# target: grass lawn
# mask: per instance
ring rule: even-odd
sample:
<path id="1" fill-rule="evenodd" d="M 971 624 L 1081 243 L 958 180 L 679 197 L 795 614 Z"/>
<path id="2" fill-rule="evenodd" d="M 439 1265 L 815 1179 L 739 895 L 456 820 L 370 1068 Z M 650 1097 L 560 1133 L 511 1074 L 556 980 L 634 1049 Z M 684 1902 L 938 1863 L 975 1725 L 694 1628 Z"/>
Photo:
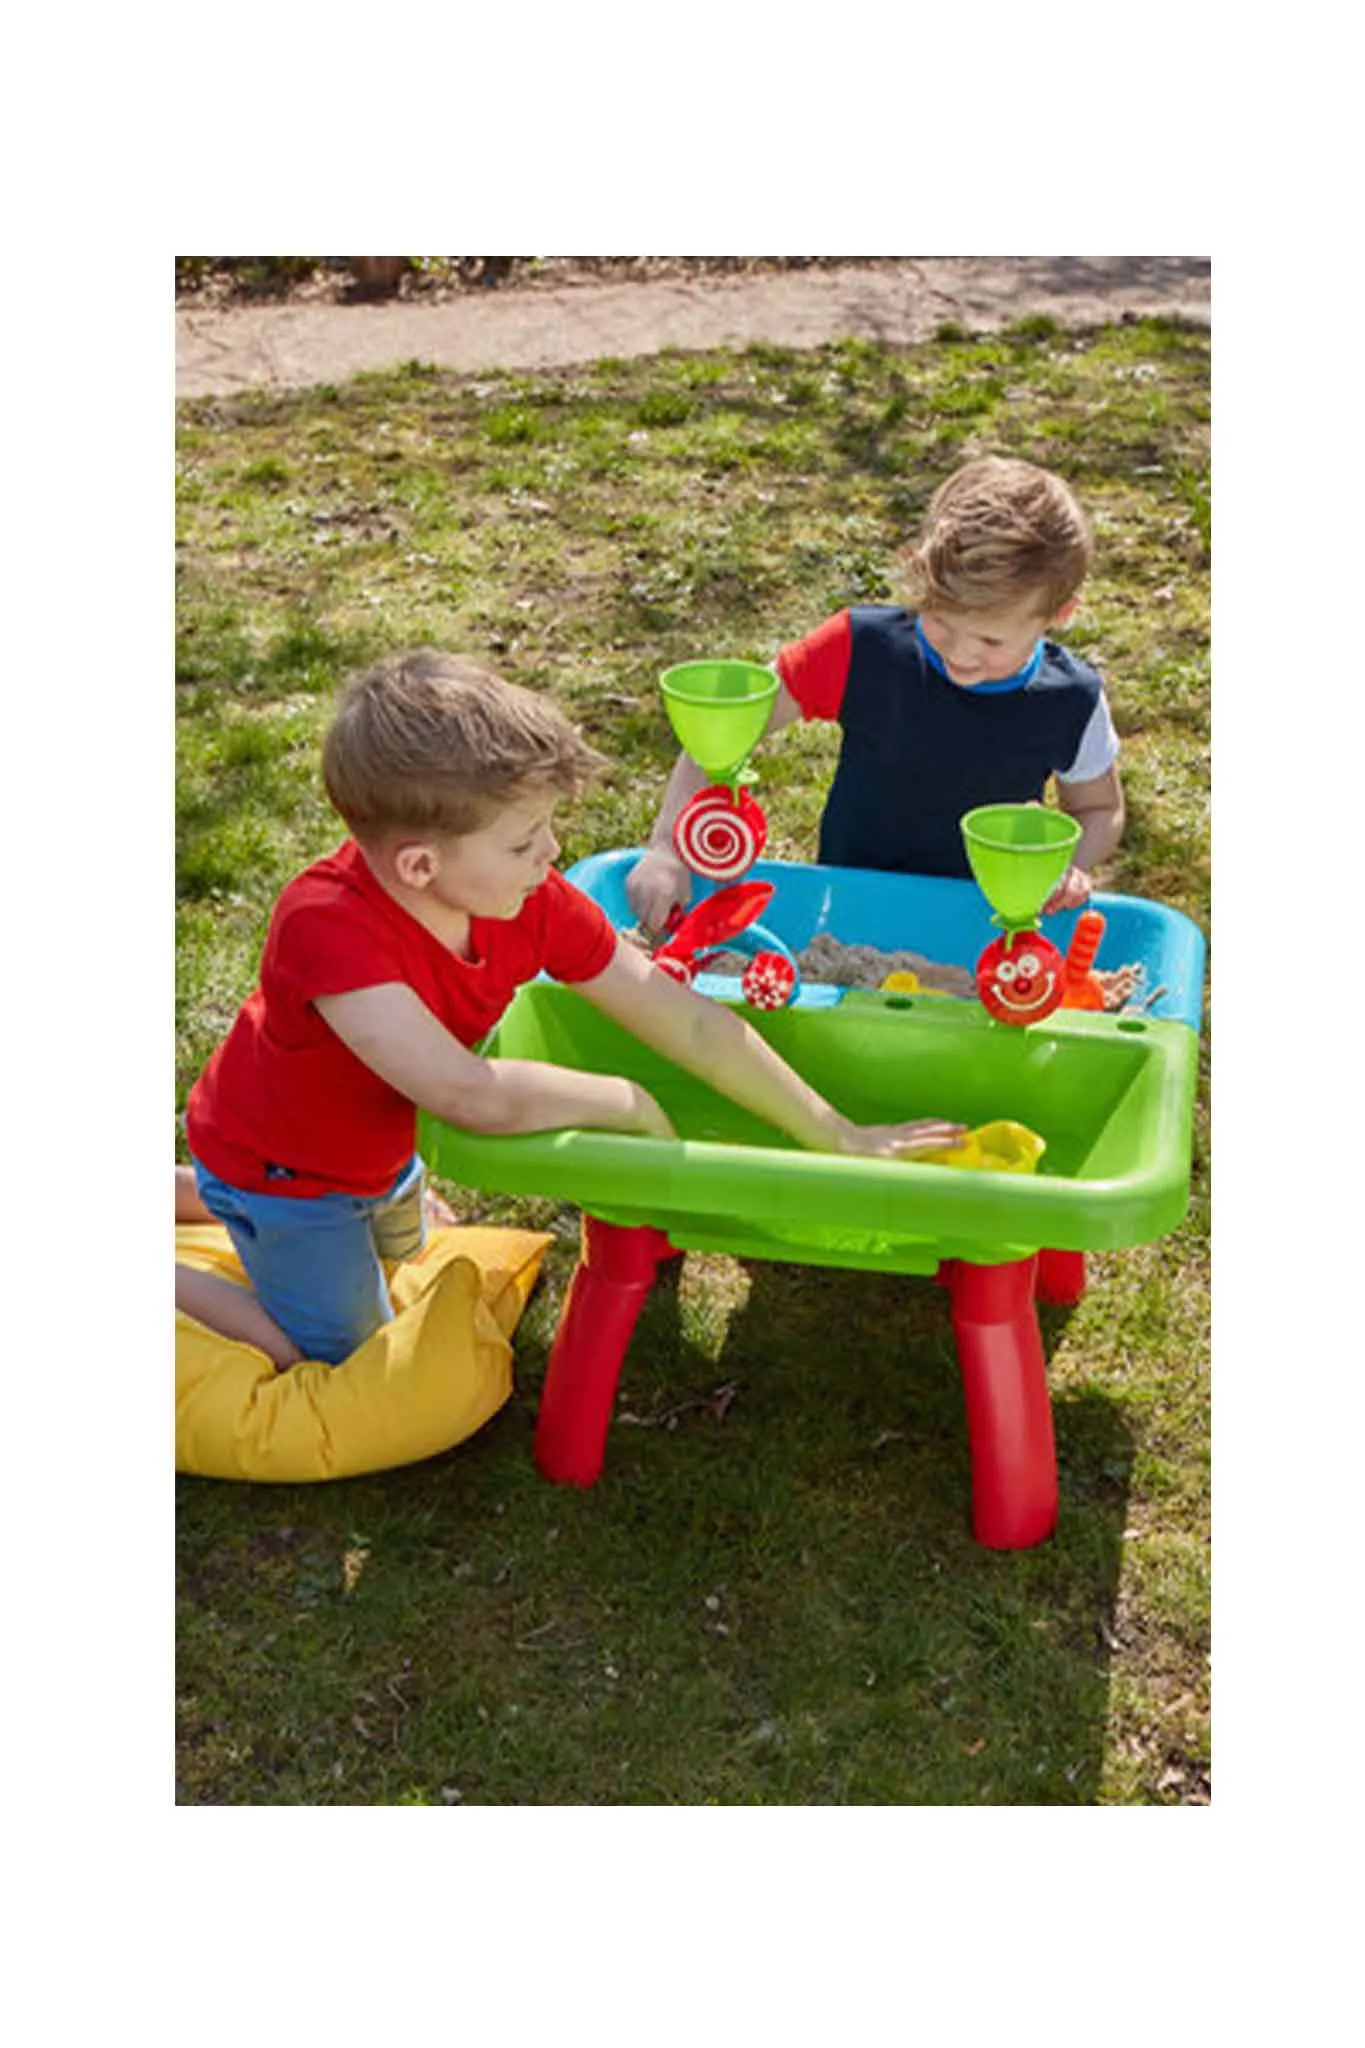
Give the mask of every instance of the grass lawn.
<path id="1" fill-rule="evenodd" d="M 537 1395 L 576 1245 L 575 1213 L 445 1189 L 471 1218 L 551 1227 L 556 1243 L 517 1339 L 518 1391 L 487 1429 L 446 1457 L 366 1480 L 312 1488 L 178 1481 L 178 1795 L 181 1803 L 1196 1804 L 1208 1799 L 1208 1072 L 1204 1070 L 1189 1216 L 1163 1243 L 1090 1260 L 1091 1290 L 1075 1311 L 1044 1311 L 1062 1482 L 1058 1535 L 1031 1553 L 989 1554 L 970 1540 L 967 1442 L 945 1301 L 932 1283 L 689 1254 L 679 1284 L 655 1291 L 628 1356 L 603 1483 L 588 1493 L 547 1487 L 530 1464 Z M 340 841 L 315 765 L 335 686 L 351 664 L 419 640 L 469 652 L 555 697 L 615 764 L 602 786 L 564 818 L 564 861 L 643 838 L 675 752 L 656 682 L 670 662 L 716 653 L 762 659 L 845 603 L 895 599 L 895 556 L 943 475 L 975 452 L 1017 453 L 1061 469 L 1088 502 L 1098 531 L 1098 568 L 1067 642 L 1103 669 L 1121 736 L 1131 822 L 1107 886 L 1163 899 L 1208 926 L 1208 334 L 1153 320 L 1068 336 L 1039 319 L 984 341 L 953 332 L 909 351 L 852 342 L 805 353 L 767 348 L 467 379 L 416 364 L 333 388 L 182 404 L 178 438 L 177 1105 L 250 986 L 272 899 L 296 869 Z M 836 748 L 833 728 L 787 731 L 763 755 L 770 857 L 808 860 Z"/>

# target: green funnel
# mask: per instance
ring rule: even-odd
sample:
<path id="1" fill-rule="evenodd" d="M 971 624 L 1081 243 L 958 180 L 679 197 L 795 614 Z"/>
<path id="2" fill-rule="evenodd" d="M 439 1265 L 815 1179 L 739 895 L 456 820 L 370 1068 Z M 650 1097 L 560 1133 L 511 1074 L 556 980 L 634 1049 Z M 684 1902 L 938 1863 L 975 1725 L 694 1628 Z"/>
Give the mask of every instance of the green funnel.
<path id="1" fill-rule="evenodd" d="M 1000 804 L 974 808 L 962 817 L 960 824 L 966 852 L 978 885 L 1005 927 L 1018 928 L 1032 925 L 1067 867 L 1080 835 L 1079 821 L 1063 813 L 1034 804 Z"/>
<path id="2" fill-rule="evenodd" d="M 766 728 L 779 683 L 773 671 L 748 661 L 693 661 L 669 668 L 660 679 L 668 714 L 679 743 L 713 782 L 732 782 Z"/>

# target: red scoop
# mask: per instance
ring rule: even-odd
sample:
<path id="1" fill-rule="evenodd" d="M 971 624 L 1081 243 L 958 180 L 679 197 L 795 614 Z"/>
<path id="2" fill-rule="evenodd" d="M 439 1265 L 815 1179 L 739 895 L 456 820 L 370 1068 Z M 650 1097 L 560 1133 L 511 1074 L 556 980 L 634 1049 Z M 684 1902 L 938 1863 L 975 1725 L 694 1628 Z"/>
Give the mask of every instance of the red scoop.
<path id="1" fill-rule="evenodd" d="M 688 912 L 671 930 L 665 943 L 656 950 L 656 955 L 684 956 L 717 948 L 755 921 L 770 902 L 776 886 L 770 883 L 750 881 L 736 883 L 721 889 Z"/>

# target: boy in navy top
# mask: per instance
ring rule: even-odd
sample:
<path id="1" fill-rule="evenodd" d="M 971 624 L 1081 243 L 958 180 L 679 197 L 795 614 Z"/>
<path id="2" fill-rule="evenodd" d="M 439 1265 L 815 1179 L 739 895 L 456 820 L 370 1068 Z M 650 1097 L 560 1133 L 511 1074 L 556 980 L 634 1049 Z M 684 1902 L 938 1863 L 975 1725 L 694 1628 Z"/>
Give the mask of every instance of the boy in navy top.
<path id="1" fill-rule="evenodd" d="M 981 803 L 1041 801 L 1049 778 L 1056 777 L 1058 804 L 1082 825 L 1075 861 L 1044 908 L 1055 913 L 1086 901 L 1092 869 L 1116 849 L 1125 823 L 1117 740 L 1096 670 L 1044 636 L 1073 617 L 1094 550 L 1088 518 L 1060 478 L 1025 461 L 986 456 L 959 469 L 936 491 L 918 539 L 904 557 L 910 607 L 871 605 L 845 609 L 779 652 L 774 665 L 781 683 L 767 729 L 770 734 L 800 717 L 838 720 L 843 729 L 839 761 L 821 819 L 818 858 L 822 863 L 934 875 L 969 876 L 958 820 Z M 689 902 L 692 878 L 671 844 L 674 820 L 706 777 L 685 753 L 676 762 L 646 851 L 626 882 L 628 899 L 646 932 L 661 931 L 673 906 Z"/>

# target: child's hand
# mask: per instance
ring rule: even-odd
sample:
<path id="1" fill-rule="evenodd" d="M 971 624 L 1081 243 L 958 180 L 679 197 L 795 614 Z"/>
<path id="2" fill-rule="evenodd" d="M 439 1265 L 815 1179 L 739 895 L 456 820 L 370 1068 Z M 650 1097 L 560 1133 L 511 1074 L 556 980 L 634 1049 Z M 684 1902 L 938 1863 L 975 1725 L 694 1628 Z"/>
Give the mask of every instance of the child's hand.
<path id="1" fill-rule="evenodd" d="M 671 911 L 676 907 L 685 910 L 689 905 L 691 894 L 691 876 L 685 865 L 675 853 L 665 848 L 654 847 L 647 849 L 626 878 L 626 895 L 642 929 L 653 938 L 660 937 L 665 931 Z"/>
<path id="2" fill-rule="evenodd" d="M 917 1152 L 953 1148 L 965 1137 L 967 1126 L 938 1119 L 922 1119 L 899 1124 L 870 1126 L 846 1125 L 837 1148 L 841 1153 L 891 1159 L 913 1155 Z"/>
<path id="3" fill-rule="evenodd" d="M 1070 865 L 1067 869 L 1057 887 L 1042 907 L 1043 915 L 1052 914 L 1082 906 L 1089 898 L 1092 892 L 1092 884 L 1090 875 L 1075 865 Z"/>

